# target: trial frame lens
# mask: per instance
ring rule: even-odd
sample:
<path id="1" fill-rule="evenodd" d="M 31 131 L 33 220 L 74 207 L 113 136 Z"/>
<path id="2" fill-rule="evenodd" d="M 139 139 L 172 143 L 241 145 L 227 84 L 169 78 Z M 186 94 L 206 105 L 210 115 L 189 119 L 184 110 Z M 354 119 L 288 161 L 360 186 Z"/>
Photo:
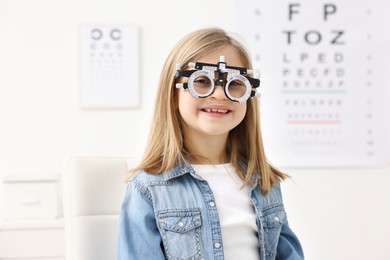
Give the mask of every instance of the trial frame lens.
<path id="1" fill-rule="evenodd" d="M 197 70 L 199 71 L 194 71 L 191 75 L 188 80 L 188 88 L 190 93 L 193 97 L 200 98 L 207 97 L 211 95 L 213 93 L 215 85 L 214 78 L 214 72 L 207 71 L 203 70 Z"/>
<path id="2" fill-rule="evenodd" d="M 247 78 L 239 74 L 231 74 L 227 76 L 227 81 L 225 85 L 225 93 L 226 95 L 230 100 L 242 103 L 246 102 L 251 96 L 252 88 L 251 84 Z"/>

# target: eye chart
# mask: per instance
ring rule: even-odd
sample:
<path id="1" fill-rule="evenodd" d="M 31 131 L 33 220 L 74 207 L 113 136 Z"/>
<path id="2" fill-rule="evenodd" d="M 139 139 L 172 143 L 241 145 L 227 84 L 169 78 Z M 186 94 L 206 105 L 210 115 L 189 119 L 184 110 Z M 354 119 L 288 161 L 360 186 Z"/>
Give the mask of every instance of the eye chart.
<path id="1" fill-rule="evenodd" d="M 387 164 L 385 139 L 388 138 L 384 125 L 390 119 L 389 106 L 390 101 L 386 88 L 390 87 L 388 77 L 390 73 L 389 58 L 389 36 L 386 17 L 390 15 L 390 8 L 386 1 L 361 1 L 343 0 L 328 2 L 306 0 L 302 1 L 287 1 L 245 0 L 236 2 L 238 30 L 251 53 L 255 71 L 261 75 L 260 91 L 262 95 L 260 108 L 264 141 L 268 157 L 272 163 L 282 167 L 365 166 Z"/>
<path id="2" fill-rule="evenodd" d="M 87 109 L 128 108 L 136 108 L 139 104 L 139 64 L 138 27 L 129 25 L 80 25 L 80 99 L 81 107 Z"/>

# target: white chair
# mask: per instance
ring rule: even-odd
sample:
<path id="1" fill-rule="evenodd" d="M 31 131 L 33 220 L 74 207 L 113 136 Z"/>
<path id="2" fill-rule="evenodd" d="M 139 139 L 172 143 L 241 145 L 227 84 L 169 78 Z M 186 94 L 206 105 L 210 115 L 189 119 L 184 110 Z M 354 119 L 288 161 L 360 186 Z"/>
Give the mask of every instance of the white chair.
<path id="1" fill-rule="evenodd" d="M 125 189 L 125 175 L 129 168 L 133 167 L 137 163 L 135 159 L 112 157 L 113 158 L 99 157 L 86 157 L 74 156 L 66 159 L 65 162 L 63 176 L 63 187 L 64 211 L 66 242 L 66 260 L 112 260 L 116 259 L 118 221 L 119 212 Z"/>

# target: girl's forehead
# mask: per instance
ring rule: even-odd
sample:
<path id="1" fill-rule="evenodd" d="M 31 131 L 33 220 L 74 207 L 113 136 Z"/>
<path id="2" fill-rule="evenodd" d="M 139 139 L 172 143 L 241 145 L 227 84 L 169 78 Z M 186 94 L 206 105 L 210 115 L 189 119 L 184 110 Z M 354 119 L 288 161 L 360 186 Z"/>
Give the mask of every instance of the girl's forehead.
<path id="1" fill-rule="evenodd" d="M 244 64 L 243 59 L 233 47 L 229 46 L 225 46 L 212 51 L 206 55 L 200 57 L 196 62 L 202 62 L 207 63 L 216 64 L 219 62 L 220 56 L 224 56 L 225 57 L 225 61 L 228 66 L 231 66 L 244 67 Z"/>

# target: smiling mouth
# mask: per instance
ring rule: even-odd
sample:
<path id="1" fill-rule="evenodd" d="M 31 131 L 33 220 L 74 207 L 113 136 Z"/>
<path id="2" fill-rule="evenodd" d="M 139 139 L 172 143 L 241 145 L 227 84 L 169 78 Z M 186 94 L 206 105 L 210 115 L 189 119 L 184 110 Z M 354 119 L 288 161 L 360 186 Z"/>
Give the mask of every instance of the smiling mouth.
<path id="1" fill-rule="evenodd" d="M 226 114 L 232 111 L 224 109 L 212 109 L 206 108 L 201 110 L 204 112 L 209 113 L 213 113 Z"/>

